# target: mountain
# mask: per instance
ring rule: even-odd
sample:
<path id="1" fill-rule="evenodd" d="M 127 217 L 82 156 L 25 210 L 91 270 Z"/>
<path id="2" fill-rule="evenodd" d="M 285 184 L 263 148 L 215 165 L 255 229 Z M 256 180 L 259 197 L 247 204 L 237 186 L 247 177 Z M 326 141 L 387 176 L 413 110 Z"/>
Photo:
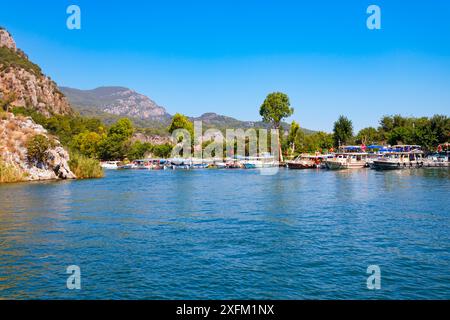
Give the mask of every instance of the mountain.
<path id="1" fill-rule="evenodd" d="M 91 90 L 82 90 L 65 87 L 60 87 L 61 91 L 68 97 L 72 105 L 82 113 L 95 111 L 119 116 L 139 119 L 144 120 L 165 120 L 171 117 L 163 107 L 159 106 L 155 102 L 144 95 L 140 94 L 133 90 L 122 87 L 102 87 Z"/>
<path id="2" fill-rule="evenodd" d="M 48 117 L 53 114 L 67 115 L 73 112 L 67 100 L 58 88 L 55 82 L 49 77 L 44 75 L 40 67 L 29 60 L 28 56 L 21 50 L 17 48 L 14 40 L 8 31 L 0 27 L 0 99 L 3 105 L 9 105 L 9 107 L 26 107 L 37 111 Z"/>
<path id="3" fill-rule="evenodd" d="M 155 128 L 163 130 L 169 125 L 172 117 L 165 109 L 157 104 L 151 99 L 128 88 L 122 87 L 102 87 L 91 90 L 82 90 L 66 87 L 60 87 L 60 89 L 68 98 L 73 108 L 85 116 L 98 117 L 108 124 L 115 122 L 121 117 L 128 117 L 133 120 L 136 126 L 143 128 Z M 223 130 L 228 128 L 232 129 L 269 128 L 269 125 L 261 121 L 243 121 L 230 117 L 210 112 L 204 114 L 199 117 L 190 117 L 190 121 L 202 121 L 204 129 L 213 128 Z M 283 123 L 285 129 L 289 128 L 289 124 Z M 303 128 L 306 133 L 313 132 Z"/>
<path id="4" fill-rule="evenodd" d="M 73 113 L 69 103 L 53 81 L 42 73 L 41 68 L 29 60 L 25 53 L 17 48 L 14 40 L 9 32 L 0 27 L 0 183 L 35 180 L 72 179 L 76 177 L 69 167 L 69 155 L 58 140 L 52 136 L 41 126 L 34 123 L 32 119 L 22 116 L 16 116 L 10 112 L 13 107 L 23 107 L 37 111 L 48 117 L 55 114 L 68 115 Z"/>

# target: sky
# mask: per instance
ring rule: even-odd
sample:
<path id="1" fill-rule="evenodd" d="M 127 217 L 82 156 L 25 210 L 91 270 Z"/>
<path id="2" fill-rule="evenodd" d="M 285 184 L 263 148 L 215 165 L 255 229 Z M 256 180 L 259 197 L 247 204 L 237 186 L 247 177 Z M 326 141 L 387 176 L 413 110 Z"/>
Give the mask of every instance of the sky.
<path id="1" fill-rule="evenodd" d="M 228 0 L 158 1 L 148 0 L 108 1 L 104 0 L 12 1 L 0 0 L 0 24 L 12 33 L 18 46 L 53 79 L 60 85 L 83 89 L 91 89 L 101 86 L 125 86 L 147 95 L 172 114 L 179 112 L 196 117 L 206 112 L 214 112 L 244 120 L 260 120 L 259 108 L 268 93 L 278 91 L 288 94 L 295 112 L 289 120 L 296 120 L 302 127 L 330 132 L 336 119 L 342 114 L 353 120 L 355 131 L 368 126 L 377 126 L 382 115 L 429 116 L 437 113 L 449 115 L 450 105 L 450 0 L 417 1 L 395 0 L 300 1 L 274 0 Z M 373 3 L 381 8 L 381 30 L 369 30 L 366 25 L 367 9 Z M 81 30 L 68 30 L 66 9 L 73 3 L 81 8 Z"/>

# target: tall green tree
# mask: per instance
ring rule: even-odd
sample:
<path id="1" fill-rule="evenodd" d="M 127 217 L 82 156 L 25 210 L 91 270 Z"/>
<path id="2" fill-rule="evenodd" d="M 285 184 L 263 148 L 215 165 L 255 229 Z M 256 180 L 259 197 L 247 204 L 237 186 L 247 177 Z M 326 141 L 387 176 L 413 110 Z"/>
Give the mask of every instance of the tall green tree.
<path id="1" fill-rule="evenodd" d="M 153 148 L 153 147 L 150 143 L 146 142 L 142 142 L 138 140 L 131 144 L 127 157 L 130 159 L 134 159 L 134 160 L 138 159 L 142 159 L 147 153 L 152 152 Z"/>
<path id="2" fill-rule="evenodd" d="M 81 154 L 90 158 L 99 158 L 99 146 L 106 137 L 106 135 L 102 135 L 96 132 L 85 131 L 85 132 L 79 134 L 73 137 L 73 139 L 70 144 L 71 148 L 81 153 Z"/>
<path id="3" fill-rule="evenodd" d="M 356 143 L 361 144 L 366 144 L 366 145 L 379 143 L 381 140 L 380 135 L 377 129 L 372 127 L 366 127 L 368 128 L 361 129 L 358 133 L 356 137 Z"/>
<path id="4" fill-rule="evenodd" d="M 297 122 L 293 121 L 292 121 L 290 129 L 288 135 L 288 143 L 291 150 L 291 153 L 295 153 L 296 145 L 295 141 L 298 133 L 301 130 L 299 125 Z"/>
<path id="5" fill-rule="evenodd" d="M 168 132 L 172 134 L 175 130 L 180 129 L 184 129 L 188 131 L 191 136 L 191 140 L 193 140 L 194 130 L 194 126 L 192 122 L 188 119 L 188 117 L 182 114 L 178 113 L 176 113 L 172 119 L 170 126 L 168 128 Z"/>
<path id="6" fill-rule="evenodd" d="M 294 109 L 290 107 L 290 102 L 289 98 L 286 94 L 279 92 L 275 92 L 268 95 L 263 103 L 260 108 L 260 114 L 264 122 L 271 124 L 274 129 L 279 130 L 283 119 L 293 115 Z M 280 139 L 280 134 L 278 135 L 279 157 L 279 161 L 283 161 Z"/>
<path id="7" fill-rule="evenodd" d="M 118 119 L 117 123 L 110 127 L 106 139 L 102 140 L 99 144 L 99 155 L 102 160 L 121 160 L 125 158 L 129 150 L 130 146 L 130 139 L 134 132 L 134 128 L 132 122 L 128 118 Z"/>
<path id="8" fill-rule="evenodd" d="M 346 117 L 342 115 L 341 115 L 338 120 L 334 123 L 333 136 L 334 134 L 334 142 L 335 146 L 344 145 L 350 142 L 353 137 L 353 125 L 351 120 L 350 120 Z"/>

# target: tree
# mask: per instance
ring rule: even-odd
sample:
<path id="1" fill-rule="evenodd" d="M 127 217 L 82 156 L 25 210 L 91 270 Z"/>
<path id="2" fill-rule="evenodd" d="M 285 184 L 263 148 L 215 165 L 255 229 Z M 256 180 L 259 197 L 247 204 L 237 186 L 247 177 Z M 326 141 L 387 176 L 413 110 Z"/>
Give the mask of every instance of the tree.
<path id="1" fill-rule="evenodd" d="M 406 127 L 400 126 L 402 127 L 397 127 L 395 128 L 387 134 L 387 139 L 388 143 L 392 145 L 401 144 L 405 144 L 414 143 L 413 138 L 412 127 Z"/>
<path id="2" fill-rule="evenodd" d="M 99 147 L 102 142 L 106 137 L 106 135 L 101 135 L 96 132 L 91 132 L 87 131 L 77 135 L 73 137 L 73 140 L 70 145 L 72 148 L 80 152 L 81 154 L 90 158 L 99 158 Z"/>
<path id="3" fill-rule="evenodd" d="M 286 94 L 279 92 L 275 92 L 268 95 L 263 103 L 260 108 L 260 114 L 264 122 L 271 124 L 274 129 L 279 130 L 281 125 L 281 121 L 286 118 L 292 115 L 294 111 L 294 109 L 290 107 L 290 102 L 289 98 Z M 278 135 L 279 157 L 279 161 L 283 161 L 280 139 L 280 134 Z"/>
<path id="4" fill-rule="evenodd" d="M 98 147 L 99 151 L 99 155 L 102 160 L 119 160 L 124 159 L 127 154 L 128 150 L 130 146 L 129 141 L 132 136 L 134 132 L 133 126 L 130 120 L 126 118 L 124 118 L 117 121 L 118 122 L 109 128 L 107 137 L 100 142 Z"/>
<path id="5" fill-rule="evenodd" d="M 43 163 L 47 161 L 48 157 L 48 151 L 51 147 L 51 143 L 49 139 L 44 135 L 35 135 L 29 139 L 26 146 L 27 150 L 27 157 L 29 162 L 34 163 Z"/>
<path id="6" fill-rule="evenodd" d="M 346 117 L 341 115 L 338 120 L 334 123 L 334 127 L 333 131 L 334 137 L 334 142 L 335 146 L 345 145 L 345 144 L 349 143 L 353 136 L 353 125 L 351 120 L 350 120 Z"/>
<path id="7" fill-rule="evenodd" d="M 120 137 L 124 140 L 131 138 L 134 132 L 134 128 L 132 122 L 127 118 L 122 118 L 117 121 L 116 124 L 112 125 L 109 130 L 108 135 L 109 136 L 115 136 Z"/>
<path id="8" fill-rule="evenodd" d="M 173 146 L 169 144 L 164 144 L 160 145 L 155 145 L 153 148 L 153 154 L 157 157 L 166 158 L 170 156 L 173 148 Z"/>
<path id="9" fill-rule="evenodd" d="M 295 153 L 295 146 L 296 148 L 295 140 L 300 129 L 301 131 L 299 124 L 294 121 L 292 121 L 288 136 L 288 143 L 292 153 Z"/>
<path id="10" fill-rule="evenodd" d="M 368 128 L 361 129 L 358 133 L 356 137 L 356 142 L 359 144 L 367 144 L 365 145 L 379 143 L 381 139 L 378 130 L 372 127 L 366 127 Z"/>
<path id="11" fill-rule="evenodd" d="M 153 150 L 153 146 L 150 143 L 146 142 L 142 142 L 138 140 L 131 145 L 129 150 L 128 153 L 128 158 L 131 159 L 142 159 L 145 155 Z"/>
<path id="12" fill-rule="evenodd" d="M 450 118 L 444 115 L 434 115 L 430 120 L 430 125 L 433 132 L 436 136 L 436 140 L 440 143 L 444 143 L 449 141 L 450 135 Z"/>
<path id="13" fill-rule="evenodd" d="M 175 130 L 180 129 L 184 129 L 188 131 L 191 136 L 191 141 L 193 140 L 194 130 L 194 126 L 193 124 L 186 116 L 179 113 L 176 113 L 172 119 L 170 126 L 168 128 L 169 133 L 172 134 Z"/>

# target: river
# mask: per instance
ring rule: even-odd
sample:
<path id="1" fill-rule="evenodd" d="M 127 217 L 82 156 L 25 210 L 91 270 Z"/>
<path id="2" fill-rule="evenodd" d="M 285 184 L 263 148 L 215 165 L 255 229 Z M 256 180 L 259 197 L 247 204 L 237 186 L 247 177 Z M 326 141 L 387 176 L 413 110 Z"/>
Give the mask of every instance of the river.
<path id="1" fill-rule="evenodd" d="M 341 171 L 311 170 L 295 171 L 282 169 L 278 174 L 270 176 L 261 175 L 255 170 L 139 171 L 108 171 L 104 179 L 0 185 L 0 298 L 27 299 L 450 299 L 450 169 L 424 169 L 384 172 L 369 170 Z M 81 290 L 68 290 L 66 267 L 77 264 L 81 271 Z M 367 267 L 375 264 L 381 269 L 381 290 L 367 289 Z"/>

